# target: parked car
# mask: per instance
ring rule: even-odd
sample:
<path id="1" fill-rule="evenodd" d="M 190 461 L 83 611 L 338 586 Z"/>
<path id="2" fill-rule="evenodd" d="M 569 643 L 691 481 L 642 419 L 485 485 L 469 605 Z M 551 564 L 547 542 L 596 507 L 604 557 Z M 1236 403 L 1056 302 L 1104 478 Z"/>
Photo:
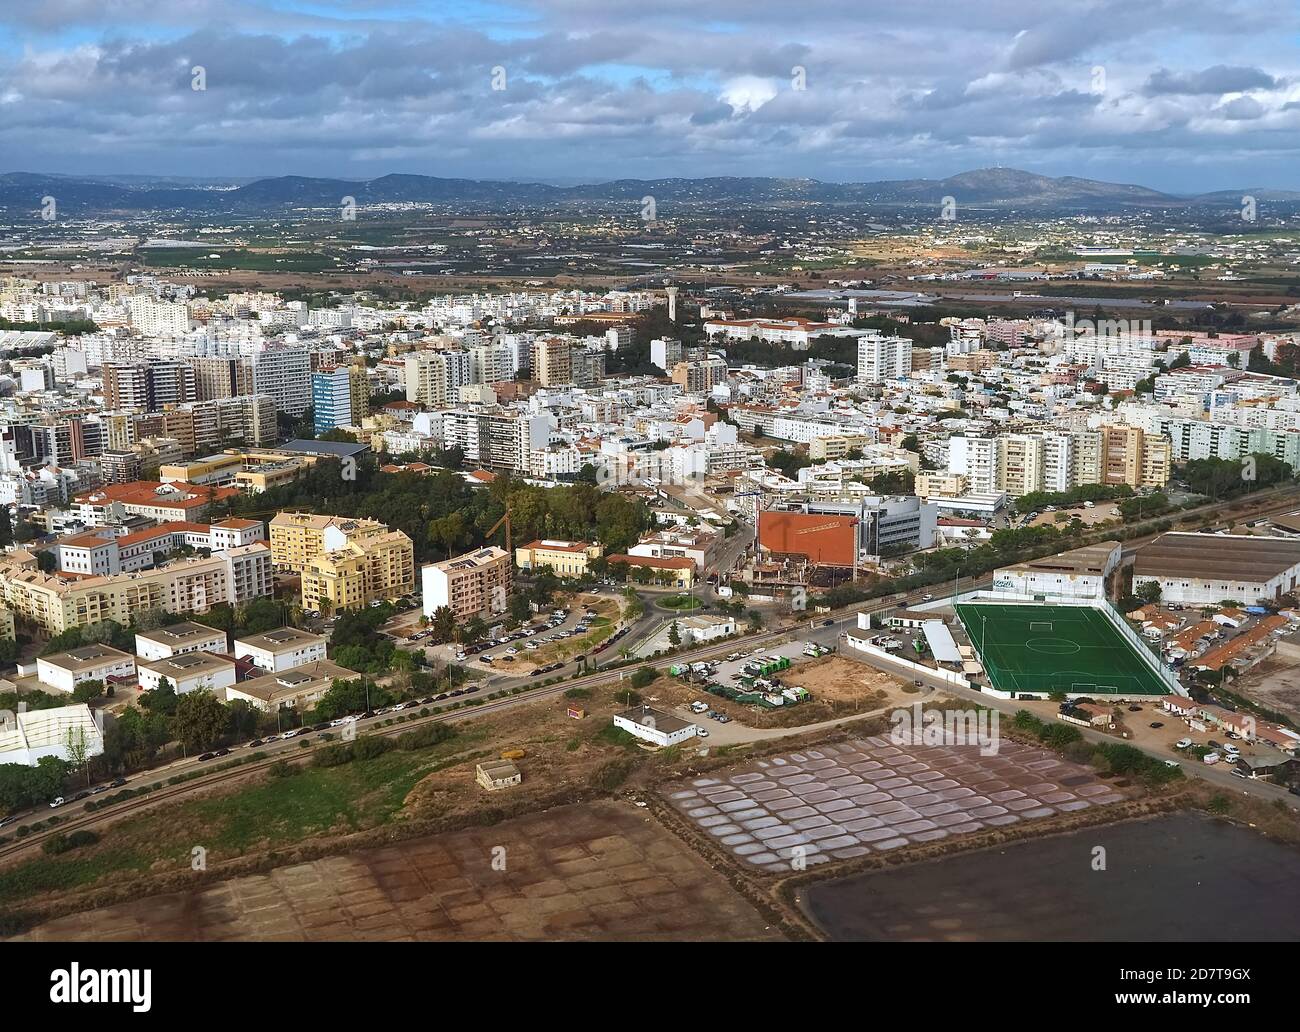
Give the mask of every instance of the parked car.
<path id="1" fill-rule="evenodd" d="M 1164 726 L 1162 722 L 1157 721 L 1149 723 L 1149 727 L 1153 729 L 1159 729 Z"/>
<path id="2" fill-rule="evenodd" d="M 1194 744 L 1190 738 L 1182 738 L 1174 746 L 1175 749 L 1185 749 L 1189 748 Z"/>
<path id="3" fill-rule="evenodd" d="M 1221 758 L 1217 752 L 1209 752 L 1203 758 L 1203 762 L 1208 765 L 1217 764 Z"/>
<path id="4" fill-rule="evenodd" d="M 56 808 L 64 805 L 65 801 L 64 796 L 58 796 L 49 803 L 50 808 Z"/>

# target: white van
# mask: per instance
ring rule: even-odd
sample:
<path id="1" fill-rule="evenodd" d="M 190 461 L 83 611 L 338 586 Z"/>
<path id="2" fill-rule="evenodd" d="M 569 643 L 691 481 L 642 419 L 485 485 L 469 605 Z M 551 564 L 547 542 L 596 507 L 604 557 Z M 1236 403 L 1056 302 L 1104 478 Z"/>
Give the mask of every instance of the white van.
<path id="1" fill-rule="evenodd" d="M 1203 758 L 1203 762 L 1208 765 L 1211 765 L 1219 762 L 1221 757 L 1217 752 L 1209 752 Z"/>

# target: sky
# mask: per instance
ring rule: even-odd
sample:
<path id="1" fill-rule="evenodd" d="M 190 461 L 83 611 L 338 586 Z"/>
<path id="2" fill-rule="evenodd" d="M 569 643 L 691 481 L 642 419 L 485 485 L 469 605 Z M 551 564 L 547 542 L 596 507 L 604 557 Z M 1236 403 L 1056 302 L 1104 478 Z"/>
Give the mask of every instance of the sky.
<path id="1" fill-rule="evenodd" d="M 566 183 L 625 178 L 763 175 L 846 181 L 944 176 L 991 165 L 1133 183 L 1180 193 L 1246 188 L 1300 189 L 1300 6 L 1267 0 L 785 0 L 0 0 L 0 171 L 226 177 L 305 175 L 365 179 L 393 172 Z"/>

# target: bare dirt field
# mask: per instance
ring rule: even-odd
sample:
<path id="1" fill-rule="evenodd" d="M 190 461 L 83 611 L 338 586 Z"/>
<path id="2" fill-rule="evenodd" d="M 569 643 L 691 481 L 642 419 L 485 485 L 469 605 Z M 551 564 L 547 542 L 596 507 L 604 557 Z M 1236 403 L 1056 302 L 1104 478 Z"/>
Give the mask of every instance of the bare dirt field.
<path id="1" fill-rule="evenodd" d="M 781 675 L 786 684 L 805 688 L 814 696 L 814 700 L 832 704 L 849 703 L 860 709 L 874 709 L 893 702 L 900 704 L 911 703 L 909 685 L 888 674 L 838 656 L 826 656 L 819 659 L 797 664 Z"/>
<path id="2" fill-rule="evenodd" d="M 836 656 L 828 656 L 815 660 L 801 660 L 779 675 L 783 684 L 805 688 L 813 695 L 810 701 L 777 709 L 746 705 L 704 693 L 700 687 L 674 678 L 662 678 L 641 694 L 679 707 L 697 699 L 707 702 L 710 708 L 753 728 L 794 728 L 860 713 L 872 712 L 891 705 L 909 706 L 917 694 L 911 684 L 865 666 Z"/>
<path id="3" fill-rule="evenodd" d="M 768 940 L 782 937 L 696 855 L 631 804 L 597 802 L 530 815 L 487 828 L 471 829 L 270 870 L 267 874 L 232 879 L 194 892 L 171 893 L 50 921 L 19 937 L 28 941 L 326 941 L 349 940 L 391 941 L 620 939 L 655 940 Z"/>
<path id="4" fill-rule="evenodd" d="M 1286 714 L 1295 719 L 1300 719 L 1300 665 L 1280 657 L 1275 656 L 1259 664 L 1230 685 L 1232 689 L 1263 706 Z"/>

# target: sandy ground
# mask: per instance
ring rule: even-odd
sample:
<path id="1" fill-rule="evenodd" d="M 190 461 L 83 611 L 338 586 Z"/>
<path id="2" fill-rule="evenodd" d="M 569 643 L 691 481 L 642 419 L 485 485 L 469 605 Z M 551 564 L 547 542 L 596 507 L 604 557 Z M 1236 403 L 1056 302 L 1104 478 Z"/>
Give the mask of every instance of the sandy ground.
<path id="1" fill-rule="evenodd" d="M 190 892 L 172 893 L 46 922 L 20 938 L 27 941 L 278 941 L 615 940 L 757 940 L 781 938 L 764 920 L 697 856 L 632 804 L 599 802 L 530 815 L 487 828 L 477 828 L 275 869 L 265 874 L 239 878 Z"/>
<path id="2" fill-rule="evenodd" d="M 832 703 L 869 703 L 871 708 L 887 704 L 910 705 L 912 693 L 905 691 L 905 684 L 892 676 L 838 656 L 826 656 L 819 659 L 796 665 L 782 675 L 782 680 L 790 685 L 806 688 L 816 700 Z"/>
<path id="3" fill-rule="evenodd" d="M 1229 683 L 1230 689 L 1253 700 L 1266 707 L 1286 714 L 1300 721 L 1300 665 L 1275 655 L 1259 664 L 1240 678 Z"/>
<path id="4" fill-rule="evenodd" d="M 1068 509 L 1059 509 L 1054 512 L 1042 512 L 1028 525 L 1035 526 L 1065 526 L 1075 516 L 1087 526 L 1094 526 L 1109 520 L 1118 520 L 1122 518 L 1110 510 L 1118 503 L 1112 502 L 1099 502 L 1092 510 L 1080 506 Z"/>

